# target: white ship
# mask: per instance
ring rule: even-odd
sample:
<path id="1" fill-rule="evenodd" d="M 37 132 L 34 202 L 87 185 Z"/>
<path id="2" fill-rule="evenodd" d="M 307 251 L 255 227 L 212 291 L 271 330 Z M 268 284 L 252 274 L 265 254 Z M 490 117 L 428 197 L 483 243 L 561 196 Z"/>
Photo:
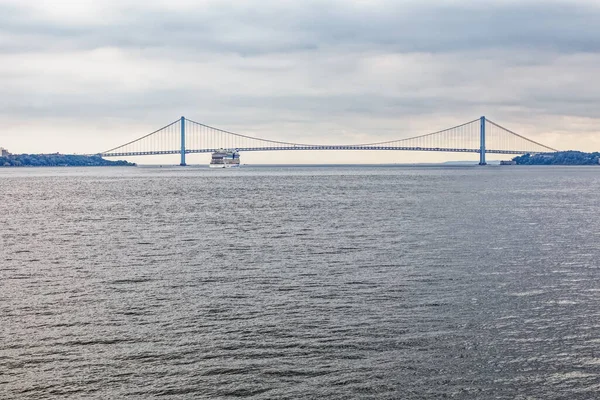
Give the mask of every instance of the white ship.
<path id="1" fill-rule="evenodd" d="M 240 155 L 236 150 L 232 150 L 220 149 L 212 153 L 211 161 L 209 165 L 210 168 L 223 168 L 240 167 Z"/>

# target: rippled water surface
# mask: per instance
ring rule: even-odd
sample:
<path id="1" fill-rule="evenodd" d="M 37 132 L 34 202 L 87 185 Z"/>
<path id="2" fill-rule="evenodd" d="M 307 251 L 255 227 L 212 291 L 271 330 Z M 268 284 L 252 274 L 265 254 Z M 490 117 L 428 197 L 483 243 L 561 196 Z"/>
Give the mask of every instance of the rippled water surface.
<path id="1" fill-rule="evenodd" d="M 347 167 L 252 167 L 218 172 L 202 168 L 1 169 L 0 178 L 0 399 L 152 398 L 355 399 L 485 398 L 520 399 L 593 399 L 600 393 L 600 168 L 509 167 L 461 168 Z"/>

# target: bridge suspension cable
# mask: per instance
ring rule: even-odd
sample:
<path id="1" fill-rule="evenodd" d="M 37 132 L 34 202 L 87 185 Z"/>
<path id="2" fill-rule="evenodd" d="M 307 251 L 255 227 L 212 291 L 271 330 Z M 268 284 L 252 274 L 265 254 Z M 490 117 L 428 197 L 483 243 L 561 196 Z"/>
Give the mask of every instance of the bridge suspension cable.
<path id="1" fill-rule="evenodd" d="M 518 149 L 522 154 L 529 153 L 557 152 L 558 150 L 529 139 L 510 130 L 486 118 L 486 145 L 490 150 L 497 149 Z"/>
<path id="2" fill-rule="evenodd" d="M 410 144 L 410 147 L 429 147 L 433 145 L 442 143 L 447 145 L 448 148 L 458 148 L 462 146 L 468 148 L 472 147 L 477 148 L 476 138 L 478 141 L 478 136 L 479 132 L 477 123 L 480 119 L 476 119 L 453 127 L 430 133 L 407 138 L 378 142 L 362 144 L 357 146 L 372 147 L 390 146 L 393 147 L 402 147 L 401 145 Z"/>
<path id="3" fill-rule="evenodd" d="M 147 152 L 160 152 L 160 154 L 174 154 L 180 152 L 180 138 L 178 135 L 181 129 L 181 119 L 175 121 L 139 138 L 100 153 L 104 157 L 109 157 L 115 154 L 145 153 L 140 155 L 146 155 Z"/>
<path id="4" fill-rule="evenodd" d="M 224 148 L 225 149 L 261 147 L 274 149 L 278 147 L 303 146 L 303 147 L 320 146 L 314 145 L 263 139 L 237 133 L 217 128 L 188 119 L 185 121 L 191 124 L 188 130 L 192 143 L 192 148 L 199 149 L 203 148 L 216 149 Z"/>

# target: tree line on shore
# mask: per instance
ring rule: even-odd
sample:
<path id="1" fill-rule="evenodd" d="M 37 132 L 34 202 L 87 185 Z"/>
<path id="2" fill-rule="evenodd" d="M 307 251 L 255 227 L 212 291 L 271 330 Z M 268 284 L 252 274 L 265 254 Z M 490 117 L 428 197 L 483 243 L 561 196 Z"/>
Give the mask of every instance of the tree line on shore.
<path id="1" fill-rule="evenodd" d="M 56 154 L 13 154 L 6 156 L 0 157 L 0 167 L 49 166 L 133 166 L 136 164 L 125 161 L 112 161 L 106 160 L 97 155 L 71 155 L 55 153 Z"/>
<path id="2" fill-rule="evenodd" d="M 578 151 L 559 151 L 561 152 L 536 154 L 533 155 L 527 154 L 513 158 L 517 165 L 598 165 L 600 158 L 600 152 L 589 153 Z"/>

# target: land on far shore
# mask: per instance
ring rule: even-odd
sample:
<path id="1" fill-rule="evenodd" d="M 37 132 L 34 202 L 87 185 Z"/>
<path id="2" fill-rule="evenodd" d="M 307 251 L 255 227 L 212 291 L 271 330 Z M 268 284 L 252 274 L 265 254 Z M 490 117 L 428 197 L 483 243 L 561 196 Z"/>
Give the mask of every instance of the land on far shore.
<path id="1" fill-rule="evenodd" d="M 600 152 L 589 153 L 577 151 L 559 151 L 561 152 L 536 154 L 535 155 L 527 154 L 513 158 L 517 165 L 598 165 L 600 162 Z"/>
<path id="2" fill-rule="evenodd" d="M 0 157 L 0 167 L 31 167 L 54 166 L 134 166 L 137 164 L 124 161 L 112 161 L 106 160 L 98 155 L 74 155 L 54 153 L 55 154 L 11 154 Z"/>

